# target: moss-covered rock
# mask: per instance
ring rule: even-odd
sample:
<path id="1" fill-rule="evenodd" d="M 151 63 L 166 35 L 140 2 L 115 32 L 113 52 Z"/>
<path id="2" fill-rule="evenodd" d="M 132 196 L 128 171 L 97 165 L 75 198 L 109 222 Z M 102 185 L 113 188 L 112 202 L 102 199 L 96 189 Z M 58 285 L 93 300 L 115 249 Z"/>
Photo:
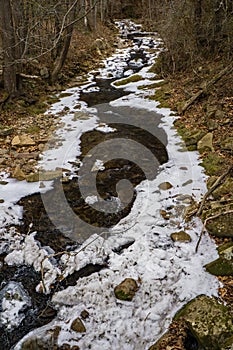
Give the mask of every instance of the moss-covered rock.
<path id="1" fill-rule="evenodd" d="M 218 276 L 229 276 L 233 275 L 233 242 L 229 242 L 227 243 L 222 245 L 218 247 L 218 251 L 220 256 L 219 258 L 210 263 L 205 266 L 207 271 L 212 274 Z"/>
<path id="2" fill-rule="evenodd" d="M 213 135 L 212 133 L 208 133 L 205 135 L 198 141 L 197 146 L 198 151 L 202 152 L 207 151 L 214 151 L 213 142 Z"/>
<path id="3" fill-rule="evenodd" d="M 224 344 L 232 335 L 233 331 L 233 320 L 228 307 L 224 305 L 219 303 L 217 299 L 201 295 L 192 300 L 188 303 L 179 311 L 177 313 L 174 318 L 176 320 L 184 320 L 188 325 L 191 331 L 200 344 L 204 347 L 205 350 L 219 350 Z"/>
<path id="4" fill-rule="evenodd" d="M 135 280 L 131 278 L 126 278 L 126 279 L 119 284 L 119 285 L 114 288 L 114 292 L 117 299 L 127 301 L 131 301 L 133 298 L 135 294 L 138 289 L 138 286 Z"/>
<path id="5" fill-rule="evenodd" d="M 129 84 L 127 83 L 137 82 L 141 80 L 143 80 L 142 76 L 137 74 L 124 79 L 122 79 L 114 83 L 115 86 L 123 86 Z"/>
<path id="6" fill-rule="evenodd" d="M 228 177 L 222 185 L 218 187 L 215 191 L 212 192 L 212 197 L 213 195 L 214 199 L 219 199 L 225 196 L 233 193 L 233 179 L 232 177 Z M 207 184 L 208 189 L 211 187 L 218 178 L 217 176 L 212 176 L 208 179 Z"/>
<path id="7" fill-rule="evenodd" d="M 211 235 L 219 237 L 233 237 L 233 231 L 232 227 L 233 219 L 233 213 L 232 211 L 227 214 L 223 215 L 221 215 L 212 219 L 207 221 L 206 228 L 207 230 Z"/>

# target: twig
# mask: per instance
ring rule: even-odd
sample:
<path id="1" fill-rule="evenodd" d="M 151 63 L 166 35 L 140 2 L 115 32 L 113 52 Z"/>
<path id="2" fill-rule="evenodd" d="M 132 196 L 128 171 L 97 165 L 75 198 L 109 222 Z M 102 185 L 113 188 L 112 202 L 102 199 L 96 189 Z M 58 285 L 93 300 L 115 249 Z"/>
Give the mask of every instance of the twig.
<path id="1" fill-rule="evenodd" d="M 196 245 L 195 251 L 197 254 L 198 248 L 199 246 L 203 235 L 206 228 L 206 225 L 208 221 L 219 217 L 223 215 L 225 215 L 233 213 L 233 210 L 230 210 L 228 211 L 214 215 L 205 219 L 200 235 L 198 241 Z"/>

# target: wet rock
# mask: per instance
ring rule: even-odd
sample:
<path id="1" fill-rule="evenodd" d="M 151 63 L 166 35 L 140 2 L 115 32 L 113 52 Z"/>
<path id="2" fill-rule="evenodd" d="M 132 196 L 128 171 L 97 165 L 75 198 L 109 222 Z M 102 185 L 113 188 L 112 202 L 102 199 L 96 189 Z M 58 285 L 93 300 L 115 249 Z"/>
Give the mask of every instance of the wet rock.
<path id="1" fill-rule="evenodd" d="M 52 329 L 46 330 L 44 333 L 43 331 L 37 335 L 33 335 L 25 340 L 21 346 L 21 350 L 41 350 L 56 349 L 57 340 L 61 329 L 61 327 L 57 326 Z"/>
<path id="2" fill-rule="evenodd" d="M 31 146 L 35 145 L 35 143 L 33 139 L 29 136 L 25 134 L 23 135 L 18 135 L 14 137 L 11 143 L 12 147 L 16 147 Z"/>
<path id="3" fill-rule="evenodd" d="M 209 151 L 214 151 L 213 142 L 213 135 L 212 133 L 208 133 L 200 139 L 197 144 L 197 149 L 201 152 L 211 150 Z"/>
<path id="4" fill-rule="evenodd" d="M 232 335 L 233 329 L 233 320 L 231 316 L 230 312 L 227 306 L 220 304 L 216 298 L 213 298 L 202 295 L 195 298 L 188 303 L 175 315 L 174 320 L 184 320 L 188 324 L 189 328 L 192 333 L 196 338 L 201 345 L 207 350 L 219 350 L 224 344 Z"/>
<path id="5" fill-rule="evenodd" d="M 16 167 L 12 175 L 12 177 L 20 181 L 25 180 L 26 176 L 24 172 L 22 170 L 19 165 L 17 166 Z"/>
<path id="6" fill-rule="evenodd" d="M 184 231 L 180 231 L 178 232 L 172 233 L 171 236 L 170 236 L 173 241 L 186 242 L 191 242 L 191 238 L 189 234 L 188 234 Z"/>
<path id="7" fill-rule="evenodd" d="M 225 215 L 221 215 L 212 219 L 207 221 L 206 227 L 207 231 L 212 235 L 219 237 L 233 237 L 232 223 L 233 221 L 233 213 L 232 211 Z"/>
<path id="8" fill-rule="evenodd" d="M 224 244 L 219 247 L 218 250 L 220 257 L 212 262 L 206 265 L 205 267 L 208 272 L 214 275 L 219 276 L 229 276 L 233 275 L 233 242 L 229 242 L 229 243 Z"/>
<path id="9" fill-rule="evenodd" d="M 162 190 L 167 190 L 173 187 L 171 183 L 169 182 L 165 182 L 161 183 L 158 187 Z"/>
<path id="10" fill-rule="evenodd" d="M 79 317 L 74 320 L 73 321 L 71 325 L 71 330 L 72 330 L 78 333 L 85 333 L 86 331 L 86 329 L 81 319 Z"/>
<path id="11" fill-rule="evenodd" d="M 138 289 L 138 286 L 135 280 L 131 278 L 126 278 L 126 279 L 119 284 L 119 285 L 114 288 L 114 292 L 117 299 L 127 301 L 132 301 L 133 298 Z"/>

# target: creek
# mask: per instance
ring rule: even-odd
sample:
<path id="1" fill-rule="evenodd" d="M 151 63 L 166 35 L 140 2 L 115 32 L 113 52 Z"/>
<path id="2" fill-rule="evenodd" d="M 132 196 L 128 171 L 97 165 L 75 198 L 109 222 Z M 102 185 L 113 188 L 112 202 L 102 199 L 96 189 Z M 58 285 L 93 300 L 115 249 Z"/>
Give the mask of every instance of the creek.
<path id="1" fill-rule="evenodd" d="M 200 222 L 196 220 L 190 224 L 185 223 L 184 215 L 187 205 L 200 198 L 205 190 L 205 177 L 198 163 L 198 153 L 186 151 L 173 126 L 174 117 L 169 109 L 159 107 L 159 102 L 147 98 L 154 93 L 149 87 L 157 80 L 156 75 L 149 70 L 160 50 L 161 42 L 156 33 L 142 33 L 140 27 L 129 21 L 118 22 L 122 35 L 121 46 L 112 57 L 105 60 L 105 67 L 88 75 L 86 84 L 68 88 L 47 112 L 61 119 L 62 124 L 48 144 L 39 161 L 39 182 L 35 184 L 21 183 L 11 180 L 5 198 L 6 206 L 2 223 L 0 298 L 0 342 L 2 350 L 21 349 L 24 336 L 31 332 L 28 336 L 46 338 L 45 334 L 56 325 L 60 329 L 56 340 L 59 346 L 65 344 L 76 345 L 83 349 L 112 349 L 137 350 L 149 347 L 167 328 L 176 310 L 193 297 L 200 294 L 217 295 L 217 281 L 205 272 L 203 266 L 216 256 L 214 243 L 206 236 L 199 251 L 195 254 L 195 246 L 200 230 Z M 127 276 L 138 280 L 139 289 L 132 303 L 115 300 L 113 288 Z M 68 325 L 84 310 L 88 310 L 89 317 L 85 322 L 86 334 L 73 334 Z M 184 229 L 190 236 L 190 243 L 173 242 L 171 234 Z M 44 180 L 44 171 L 61 171 L 55 180 Z"/>

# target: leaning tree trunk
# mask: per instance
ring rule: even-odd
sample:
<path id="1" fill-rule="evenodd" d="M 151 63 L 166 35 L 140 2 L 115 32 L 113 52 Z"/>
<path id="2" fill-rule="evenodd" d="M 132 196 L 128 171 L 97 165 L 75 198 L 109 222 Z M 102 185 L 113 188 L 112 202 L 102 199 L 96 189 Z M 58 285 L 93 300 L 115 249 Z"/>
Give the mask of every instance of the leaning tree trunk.
<path id="1" fill-rule="evenodd" d="M 0 19 L 3 54 L 3 76 L 4 88 L 10 96 L 8 97 L 14 97 L 17 93 L 17 80 L 15 58 L 15 36 L 12 17 L 12 11 L 11 4 L 10 0 L 0 0 Z"/>

